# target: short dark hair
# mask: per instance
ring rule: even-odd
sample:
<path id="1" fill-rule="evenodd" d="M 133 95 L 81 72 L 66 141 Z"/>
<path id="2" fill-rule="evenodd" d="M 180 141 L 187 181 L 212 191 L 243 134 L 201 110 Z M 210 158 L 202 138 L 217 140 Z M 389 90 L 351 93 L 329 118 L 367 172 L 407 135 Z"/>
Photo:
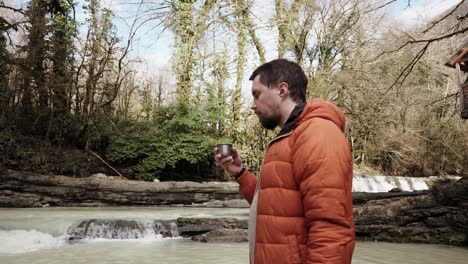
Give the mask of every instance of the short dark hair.
<path id="1" fill-rule="evenodd" d="M 253 72 L 249 79 L 249 80 L 253 81 L 256 76 L 260 74 L 260 82 L 270 88 L 277 85 L 281 82 L 285 82 L 288 84 L 291 98 L 296 102 L 300 103 L 302 102 L 306 102 L 306 92 L 308 80 L 305 74 L 300 65 L 294 62 L 284 59 L 276 59 L 260 66 Z"/>

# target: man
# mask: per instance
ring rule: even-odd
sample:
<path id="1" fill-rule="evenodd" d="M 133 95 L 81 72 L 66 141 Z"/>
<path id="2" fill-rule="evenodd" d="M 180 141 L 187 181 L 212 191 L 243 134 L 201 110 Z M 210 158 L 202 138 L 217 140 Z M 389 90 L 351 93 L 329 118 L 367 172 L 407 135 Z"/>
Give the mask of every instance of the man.
<path id="1" fill-rule="evenodd" d="M 244 167 L 236 149 L 232 149 L 232 156 L 222 158 L 215 148 L 215 160 L 229 173 L 235 176 L 240 185 L 240 192 L 251 205 L 249 223 L 250 262 L 255 264 L 308 263 L 326 263 L 347 264 L 351 262 L 355 242 L 352 203 L 352 163 L 350 147 L 343 133 L 345 126 L 344 113 L 331 103 L 318 99 L 312 100 L 306 103 L 307 78 L 299 65 L 284 59 L 279 59 L 263 64 L 251 74 L 253 102 L 252 108 L 265 128 L 270 129 L 280 126 L 282 131 L 269 143 L 258 179 Z"/>

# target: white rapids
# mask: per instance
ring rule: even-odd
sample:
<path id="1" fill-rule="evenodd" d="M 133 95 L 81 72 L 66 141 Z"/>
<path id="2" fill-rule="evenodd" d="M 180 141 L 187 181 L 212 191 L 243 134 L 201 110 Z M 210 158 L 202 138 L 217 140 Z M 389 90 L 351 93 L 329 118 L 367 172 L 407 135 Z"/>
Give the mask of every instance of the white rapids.
<path id="1" fill-rule="evenodd" d="M 447 177 L 415 177 L 393 176 L 374 176 L 358 175 L 354 175 L 353 180 L 353 192 L 387 192 L 395 188 L 398 188 L 402 191 L 414 191 L 427 190 L 436 182 L 442 180 L 449 180 L 451 179 L 456 180 L 460 178 L 455 176 Z"/>

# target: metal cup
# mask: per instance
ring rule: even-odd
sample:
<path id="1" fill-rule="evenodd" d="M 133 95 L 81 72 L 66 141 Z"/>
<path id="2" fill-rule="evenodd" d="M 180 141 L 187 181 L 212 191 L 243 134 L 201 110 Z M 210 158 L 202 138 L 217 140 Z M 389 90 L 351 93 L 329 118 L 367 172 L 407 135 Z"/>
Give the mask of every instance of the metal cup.
<path id="1" fill-rule="evenodd" d="M 232 144 L 217 144 L 218 153 L 222 155 L 220 156 L 223 158 L 230 156 L 231 156 L 232 152 Z"/>

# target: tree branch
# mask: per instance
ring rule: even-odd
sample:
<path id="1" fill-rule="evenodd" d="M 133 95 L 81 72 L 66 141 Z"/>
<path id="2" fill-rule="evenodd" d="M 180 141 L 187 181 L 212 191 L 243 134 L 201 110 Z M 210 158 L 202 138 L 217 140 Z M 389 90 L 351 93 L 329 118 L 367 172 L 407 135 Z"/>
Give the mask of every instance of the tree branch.
<path id="1" fill-rule="evenodd" d="M 426 51 L 430 44 L 430 42 L 428 42 L 418 53 L 413 59 L 403 70 L 397 78 L 392 84 L 382 95 L 386 95 L 396 84 L 400 81 L 400 87 L 401 87 L 408 76 L 412 71 L 412 70 L 418 61 L 419 61 Z M 402 78 L 401 82 L 400 80 L 401 78 Z"/>
<path id="2" fill-rule="evenodd" d="M 456 7 L 444 16 L 436 21 L 435 22 L 431 22 L 432 24 L 431 26 L 422 32 L 422 33 L 426 33 L 439 23 L 454 13 L 465 1 L 466 0 L 462 0 Z"/>
<path id="3" fill-rule="evenodd" d="M 432 102 L 425 105 L 423 106 L 426 107 L 432 105 L 441 101 L 443 101 L 447 99 L 448 98 L 452 97 L 456 96 L 454 97 L 458 96 L 459 92 L 458 91 L 449 95 L 445 96 L 442 98 L 432 101 Z"/>
<path id="4" fill-rule="evenodd" d="M 20 14 L 25 14 L 25 11 L 21 8 L 15 8 L 10 6 L 6 6 L 4 2 L 5 1 L 0 1 L 0 8 L 2 8 L 14 11 L 15 12 L 22 13 Z"/>
<path id="5" fill-rule="evenodd" d="M 451 33 L 437 37 L 429 39 L 423 39 L 417 40 L 412 37 L 406 33 L 405 33 L 408 37 L 412 39 L 413 40 L 409 40 L 397 48 L 393 50 L 380 53 L 377 57 L 371 60 L 365 62 L 372 62 L 378 59 L 383 55 L 396 52 L 409 45 L 410 44 L 420 43 L 424 43 L 431 44 L 432 42 L 436 42 L 456 35 L 464 33 L 468 31 L 468 25 L 467 27 Z"/>
<path id="6" fill-rule="evenodd" d="M 373 12 L 382 8 L 392 3 L 398 1 L 396 0 L 392 0 L 375 8 L 365 11 L 364 12 L 363 14 L 367 14 L 368 13 Z"/>
<path id="7" fill-rule="evenodd" d="M 114 171 L 121 177 L 123 177 L 121 173 L 114 168 L 108 163 L 97 154 L 91 150 L 89 150 L 92 154 L 100 160 L 107 166 Z"/>
<path id="8" fill-rule="evenodd" d="M 468 18 L 468 13 L 463 16 L 458 16 L 457 19 L 458 20 L 460 21 Z"/>
<path id="9" fill-rule="evenodd" d="M 466 27 L 452 33 L 429 39 L 416 40 L 408 41 L 409 44 L 416 43 L 420 43 L 425 42 L 429 43 L 439 41 L 443 39 L 449 38 L 456 35 L 464 33 L 467 31 L 468 31 L 468 26 L 466 26 Z"/>

